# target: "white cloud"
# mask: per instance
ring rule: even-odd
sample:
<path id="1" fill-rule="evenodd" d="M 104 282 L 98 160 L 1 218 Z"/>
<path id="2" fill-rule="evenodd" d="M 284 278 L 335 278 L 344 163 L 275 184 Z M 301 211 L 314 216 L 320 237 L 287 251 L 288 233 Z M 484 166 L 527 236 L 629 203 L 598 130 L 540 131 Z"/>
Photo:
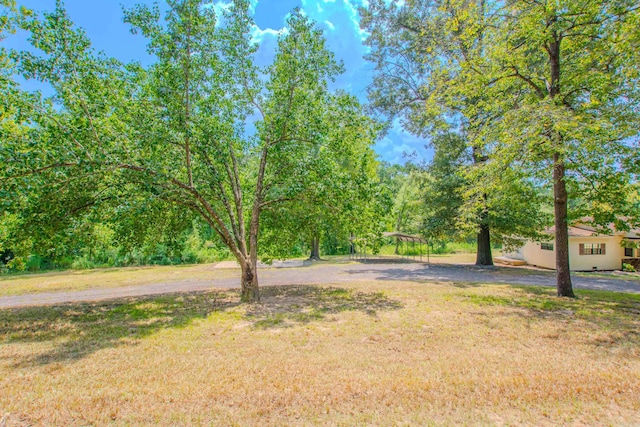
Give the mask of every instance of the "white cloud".
<path id="1" fill-rule="evenodd" d="M 346 10 L 350 19 L 354 26 L 356 32 L 359 36 L 361 41 L 363 41 L 367 38 L 368 34 L 367 32 L 360 28 L 359 16 L 357 8 L 353 3 L 352 5 L 352 0 L 343 0 Z M 364 7 L 368 6 L 368 2 L 365 0 L 361 0 L 359 5 Z"/>
<path id="2" fill-rule="evenodd" d="M 329 49 L 335 53 L 336 59 L 344 61 L 346 72 L 342 75 L 337 77 L 330 87 L 343 89 L 359 98 L 362 102 L 366 102 L 366 87 L 371 77 L 371 65 L 363 59 L 368 49 L 362 42 L 369 35 L 360 28 L 358 8 L 370 6 L 368 0 L 300 0 L 303 14 L 316 22 L 324 29 Z M 404 154 L 416 153 L 416 160 L 429 160 L 433 155 L 432 150 L 423 148 L 427 141 L 409 134 L 402 129 L 400 121 L 396 120 L 385 137 L 378 141 L 374 148 L 381 158 L 392 163 L 404 164 L 407 160 Z M 272 62 L 279 35 L 287 33 L 288 29 L 262 28 L 255 26 L 251 33 L 252 41 L 261 45 L 255 57 L 258 63 L 264 65 Z M 231 6 L 230 0 L 216 0 L 214 6 L 218 14 Z M 258 0 L 250 0 L 251 14 L 255 13 Z"/>
<path id="3" fill-rule="evenodd" d="M 227 2 L 223 1 L 218 1 L 212 4 L 217 16 L 221 16 L 223 12 L 229 10 L 232 6 L 232 2 L 230 1 Z"/>
<path id="4" fill-rule="evenodd" d="M 216 17 L 216 27 L 220 27 L 224 19 L 223 15 L 225 11 L 227 11 L 232 7 L 232 2 L 216 1 L 218 2 L 212 2 L 203 6 L 206 7 L 211 7 L 214 9 Z"/>
<path id="5" fill-rule="evenodd" d="M 331 87 L 343 89 L 364 101 L 365 87 L 370 78 L 369 66 L 362 57 L 367 53 L 367 48 L 362 43 L 364 35 L 359 26 L 359 16 L 357 10 L 357 6 L 365 4 L 366 0 L 301 0 L 302 9 L 308 12 L 309 17 L 325 29 L 324 35 L 327 40 L 327 46 L 336 55 L 336 59 L 343 62 L 345 66 L 345 73 L 337 77 Z M 317 4 L 321 4 L 322 13 L 318 11 Z"/>
<path id="6" fill-rule="evenodd" d="M 251 42 L 259 44 L 263 42 L 265 38 L 270 37 L 277 39 L 280 35 L 284 34 L 288 34 L 288 28 L 283 28 L 278 30 L 270 28 L 262 29 L 257 26 L 254 26 L 251 32 L 252 39 Z"/>
<path id="7" fill-rule="evenodd" d="M 217 19 L 216 26 L 220 26 L 223 19 L 223 13 L 231 8 L 234 2 L 230 1 L 219 0 L 219 1 L 208 3 L 203 7 L 213 7 L 215 11 Z M 250 0 L 249 5 L 249 10 L 250 14 L 254 14 L 259 0 Z"/>
<path id="8" fill-rule="evenodd" d="M 340 31 L 346 31 L 346 28 L 341 27 L 337 22 L 339 20 L 338 15 L 347 20 L 361 42 L 367 37 L 368 33 L 360 28 L 358 9 L 359 6 L 368 7 L 368 0 L 301 0 L 302 10 L 307 12 L 309 16 L 318 22 L 324 22 L 329 18 L 334 26 L 340 28 Z"/>

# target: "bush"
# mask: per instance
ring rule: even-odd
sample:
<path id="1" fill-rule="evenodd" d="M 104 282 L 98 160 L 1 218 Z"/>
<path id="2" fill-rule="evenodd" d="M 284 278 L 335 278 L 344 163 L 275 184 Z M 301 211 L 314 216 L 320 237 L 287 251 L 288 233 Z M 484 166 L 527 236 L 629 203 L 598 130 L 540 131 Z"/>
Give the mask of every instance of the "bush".
<path id="1" fill-rule="evenodd" d="M 96 268 L 96 265 L 86 257 L 83 256 L 74 260 L 70 267 L 73 269 L 91 269 Z"/>
<path id="2" fill-rule="evenodd" d="M 191 249 L 187 249 L 182 253 L 181 258 L 181 262 L 183 263 L 190 264 L 194 264 L 198 262 L 198 254 L 192 250 Z"/>
<path id="3" fill-rule="evenodd" d="M 58 260 L 55 264 L 55 266 L 59 269 L 67 269 L 72 268 L 74 260 L 73 258 L 69 256 L 65 256 Z"/>
<path id="4" fill-rule="evenodd" d="M 34 272 L 40 271 L 42 267 L 43 261 L 43 259 L 38 255 L 30 255 L 27 259 L 26 263 L 25 264 L 25 268 L 27 271 Z"/>
<path id="5" fill-rule="evenodd" d="M 627 263 L 623 263 L 622 266 L 622 270 L 626 272 L 636 272 L 636 270 L 633 265 Z"/>
<path id="6" fill-rule="evenodd" d="M 140 266 L 146 264 L 146 258 L 144 254 L 139 250 L 135 249 L 128 252 L 118 257 L 117 261 L 116 266 L 120 267 L 133 266 Z"/>

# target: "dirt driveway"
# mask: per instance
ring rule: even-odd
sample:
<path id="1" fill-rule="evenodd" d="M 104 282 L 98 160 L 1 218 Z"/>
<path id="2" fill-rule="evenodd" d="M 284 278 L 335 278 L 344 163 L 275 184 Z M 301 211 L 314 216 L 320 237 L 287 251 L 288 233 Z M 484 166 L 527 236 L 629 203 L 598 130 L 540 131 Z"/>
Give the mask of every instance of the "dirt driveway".
<path id="1" fill-rule="evenodd" d="M 260 282 L 262 286 L 304 284 L 334 284 L 357 281 L 402 281 L 448 283 L 498 283 L 522 285 L 555 286 L 555 272 L 507 267 L 480 268 L 472 265 L 411 263 L 401 262 L 373 262 L 368 263 L 316 264 L 307 267 L 287 268 L 267 268 L 259 271 Z M 57 304 L 69 302 L 82 302 L 148 295 L 239 287 L 239 278 L 210 279 L 186 279 L 176 282 L 113 288 L 90 289 L 70 292 L 54 292 L 0 297 L 0 308 L 18 307 Z M 597 275 L 573 275 L 574 288 L 640 293 L 640 280 L 601 273 Z"/>

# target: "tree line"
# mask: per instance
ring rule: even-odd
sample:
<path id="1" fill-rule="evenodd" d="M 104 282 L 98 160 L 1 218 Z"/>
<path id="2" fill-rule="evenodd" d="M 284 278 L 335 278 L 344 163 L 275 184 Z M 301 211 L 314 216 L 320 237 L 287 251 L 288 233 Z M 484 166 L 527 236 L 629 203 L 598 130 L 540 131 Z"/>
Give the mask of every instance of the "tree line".
<path id="1" fill-rule="evenodd" d="M 1 129 L 0 251 L 87 254 L 95 244 L 109 240 L 123 254 L 160 244 L 180 260 L 205 247 L 236 259 L 241 267 L 242 301 L 259 301 L 257 260 L 289 256 L 305 245 L 317 259 L 322 241 L 344 250 L 351 236 L 378 238 L 383 230 L 412 232 L 440 242 L 475 235 L 478 265 L 492 265 L 491 243 L 516 244 L 519 238 L 540 238 L 545 225 L 555 224 L 558 295 L 573 296 L 569 269 L 567 229 L 572 220 L 588 217 L 599 227 L 614 223 L 621 231 L 638 223 L 639 52 L 638 5 L 635 1 L 452 0 L 372 1 L 359 12 L 375 74 L 368 90 L 368 108 L 346 92 L 330 90 L 330 83 L 344 68 L 327 48 L 322 32 L 298 9 L 290 14 L 270 65 L 257 64 L 248 1 L 237 0 L 220 16 L 203 0 L 167 0 L 164 8 L 142 4 L 123 11 L 132 32 L 146 39 L 153 64 L 124 63 L 94 50 L 85 32 L 73 24 L 61 0 L 51 12 L 36 13 L 16 6 L 13 0 L 2 0 L 1 36 L 27 31 L 31 50 L 0 50 Z M 405 130 L 424 138 L 435 153 L 429 164 L 411 163 L 404 167 L 380 164 L 371 148 L 385 128 L 399 121 Z M 24 90 L 18 79 L 44 82 L 52 93 Z"/>
<path id="2" fill-rule="evenodd" d="M 321 31 L 298 9 L 287 18 L 287 32 L 280 35 L 273 62 L 266 67 L 257 65 L 254 57 L 259 46 L 250 39 L 253 24 L 248 1 L 237 0 L 219 17 L 204 0 L 168 0 L 166 10 L 142 4 L 123 11 L 132 32 L 146 38 L 154 64 L 123 63 L 93 49 L 85 32 L 74 25 L 60 0 L 53 11 L 36 14 L 5 0 L 4 35 L 18 28 L 28 31 L 31 50 L 2 52 L 3 134 L 0 154 L 3 166 L 2 189 L 3 215 L 15 223 L 17 230 L 50 242 L 59 228 L 70 226 L 76 217 L 100 210 L 131 219 L 127 230 L 153 227 L 158 217 L 201 218 L 241 266 L 242 301 L 259 301 L 257 266 L 261 220 L 273 232 L 262 235 L 266 256 L 280 254 L 295 235 L 317 233 L 322 224 L 354 219 L 349 225 L 353 230 L 371 228 L 376 209 L 369 202 L 375 181 L 375 159 L 371 147 L 379 128 L 350 94 L 329 90 L 329 82 L 343 69 L 326 46 Z M 23 90 L 14 76 L 45 82 L 52 90 L 53 95 Z"/>
<path id="3" fill-rule="evenodd" d="M 605 232 L 610 223 L 622 231 L 638 224 L 638 194 L 640 106 L 640 33 L 638 29 L 640 4 L 635 0 L 553 0 L 424 0 L 398 1 L 370 0 L 368 7 L 360 10 L 375 73 L 369 96 L 373 109 L 389 119 L 399 119 L 407 131 L 429 138 L 436 155 L 431 166 L 438 190 L 429 196 L 434 209 L 453 210 L 477 230 L 478 264 L 491 264 L 490 241 L 492 236 L 515 237 L 521 235 L 535 237 L 551 215 L 555 235 L 557 286 L 559 296 L 574 296 L 569 270 L 568 227 L 572 221 L 586 218 Z M 451 167 L 463 167 L 460 174 L 445 173 Z M 449 225 L 444 215 L 437 215 L 443 227 Z M 458 188 L 453 198 L 446 194 L 452 188 Z"/>

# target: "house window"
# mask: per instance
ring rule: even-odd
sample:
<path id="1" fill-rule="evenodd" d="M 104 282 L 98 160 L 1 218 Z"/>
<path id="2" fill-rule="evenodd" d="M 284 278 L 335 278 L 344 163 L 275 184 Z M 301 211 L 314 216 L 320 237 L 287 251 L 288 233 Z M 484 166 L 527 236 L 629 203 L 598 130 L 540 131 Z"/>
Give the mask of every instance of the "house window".
<path id="1" fill-rule="evenodd" d="M 544 250 L 554 251 L 554 247 L 553 243 L 541 243 L 541 249 Z"/>
<path id="2" fill-rule="evenodd" d="M 588 244 L 579 244 L 579 251 L 580 255 L 605 255 L 605 243 L 590 243 Z"/>
<path id="3" fill-rule="evenodd" d="M 624 248 L 624 256 L 627 257 L 633 257 L 633 248 Z"/>

